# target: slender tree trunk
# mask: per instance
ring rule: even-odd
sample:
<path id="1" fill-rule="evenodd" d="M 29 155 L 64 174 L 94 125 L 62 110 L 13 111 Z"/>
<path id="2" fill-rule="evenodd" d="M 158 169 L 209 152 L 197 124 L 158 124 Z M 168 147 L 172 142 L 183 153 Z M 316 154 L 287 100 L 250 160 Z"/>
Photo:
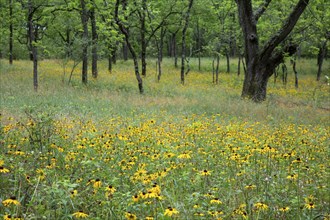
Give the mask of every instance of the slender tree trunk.
<path id="1" fill-rule="evenodd" d="M 172 51 L 171 49 L 172 53 L 171 56 L 174 57 L 174 65 L 177 69 L 178 65 L 178 60 L 177 51 L 177 47 L 176 36 L 177 32 L 176 32 L 172 34 L 172 38 L 171 45 Z"/>
<path id="2" fill-rule="evenodd" d="M 140 27 L 141 45 L 141 57 L 142 73 L 141 71 L 142 76 L 146 76 L 147 66 L 146 58 L 146 54 L 147 44 L 145 35 L 146 31 L 145 22 L 147 7 L 146 0 L 142 0 L 142 13 L 140 13 Z"/>
<path id="3" fill-rule="evenodd" d="M 213 58 L 212 63 L 212 83 L 215 83 L 215 58 Z"/>
<path id="4" fill-rule="evenodd" d="M 129 37 L 129 32 L 128 27 L 127 29 L 119 18 L 118 14 L 119 8 L 119 1 L 121 0 L 116 0 L 115 9 L 115 20 L 120 30 L 125 37 L 126 44 L 131 53 L 133 59 L 134 65 L 135 75 L 138 82 L 138 86 L 140 94 L 143 94 L 144 92 L 143 85 L 143 81 L 140 75 L 139 70 L 138 59 L 135 51 L 130 42 Z M 126 5 L 126 0 L 123 0 L 121 4 Z M 127 7 L 123 7 L 123 10 L 127 9 L 125 8 Z"/>
<path id="5" fill-rule="evenodd" d="M 33 63 L 33 79 L 34 91 L 37 92 L 38 90 L 38 56 L 36 44 L 36 37 L 37 29 L 34 27 L 33 20 L 34 9 L 31 0 L 29 0 L 28 3 L 28 25 L 29 41 L 30 45 L 29 46 L 31 50 L 32 59 Z"/>
<path id="6" fill-rule="evenodd" d="M 193 0 L 189 0 L 189 5 L 187 11 L 185 15 L 184 26 L 182 30 L 182 40 L 181 63 L 181 84 L 183 84 L 184 86 L 185 80 L 185 66 L 186 48 L 186 33 L 189 23 L 190 11 L 192 7 L 193 3 Z"/>
<path id="7" fill-rule="evenodd" d="M 283 62 L 281 68 L 282 66 L 282 81 L 283 85 L 285 85 L 286 87 L 287 83 L 287 79 L 288 73 L 286 64 Z"/>
<path id="8" fill-rule="evenodd" d="M 158 68 L 158 74 L 157 79 L 159 83 L 162 73 L 162 67 L 161 63 L 162 65 L 163 53 L 163 48 L 164 42 L 163 44 L 165 34 L 166 32 L 166 28 L 165 30 L 162 26 L 160 32 L 160 37 L 159 44 L 156 37 L 156 42 L 158 53 L 158 58 L 157 62 Z"/>
<path id="9" fill-rule="evenodd" d="M 226 50 L 226 55 L 227 67 L 227 71 L 225 72 L 230 73 L 230 59 L 229 52 L 230 51 Z"/>
<path id="10" fill-rule="evenodd" d="M 108 56 L 108 70 L 110 74 L 112 71 L 112 61 L 113 63 L 112 59 L 112 55 L 109 51 Z"/>
<path id="11" fill-rule="evenodd" d="M 241 57 L 239 54 L 238 59 L 238 64 L 237 75 L 240 76 L 241 70 Z"/>
<path id="12" fill-rule="evenodd" d="M 161 62 L 162 64 L 160 52 L 158 55 L 158 62 L 157 60 L 158 70 L 157 80 L 159 83 L 161 78 L 162 72 L 162 67 Z"/>
<path id="13" fill-rule="evenodd" d="M 217 54 L 216 61 L 216 76 L 215 83 L 218 84 L 219 80 L 219 68 L 220 60 L 220 56 L 221 55 Z"/>
<path id="14" fill-rule="evenodd" d="M 317 62 L 318 68 L 317 76 L 317 80 L 318 82 L 321 78 L 322 68 L 324 57 L 325 57 L 326 51 L 327 40 L 325 40 L 321 45 L 319 48 L 319 50 Z"/>
<path id="15" fill-rule="evenodd" d="M 9 0 L 9 18 L 10 22 L 9 29 L 9 64 L 12 64 L 13 62 L 13 1 L 11 0 Z"/>
<path id="16" fill-rule="evenodd" d="M 116 53 L 117 49 L 117 47 L 116 45 L 113 49 L 113 51 L 111 53 L 112 57 L 112 61 L 115 66 L 117 59 Z"/>
<path id="17" fill-rule="evenodd" d="M 128 59 L 128 47 L 126 43 L 127 42 L 123 42 L 122 47 L 123 53 L 123 57 L 124 61 L 127 61 Z"/>
<path id="18" fill-rule="evenodd" d="M 198 58 L 198 70 L 201 71 L 201 36 L 199 24 L 199 20 L 197 20 L 197 42 Z"/>
<path id="19" fill-rule="evenodd" d="M 98 54 L 97 49 L 98 41 L 98 37 L 96 24 L 95 11 L 94 4 L 95 4 L 94 0 L 90 1 L 93 5 L 91 10 L 90 11 L 91 24 L 92 36 L 92 74 L 93 78 L 97 78 L 98 74 L 97 61 L 98 63 Z"/>
<path id="20" fill-rule="evenodd" d="M 165 30 L 162 26 L 161 29 L 161 33 L 160 40 L 159 45 L 160 43 L 159 50 L 159 58 L 161 62 L 163 59 L 163 53 L 164 43 L 164 39 L 166 31 L 166 28 Z"/>
<path id="21" fill-rule="evenodd" d="M 297 89 L 299 85 L 298 84 L 298 73 L 296 69 L 296 62 L 295 57 L 293 60 L 292 58 L 293 72 L 294 70 L 295 80 L 295 88 Z"/>
<path id="22" fill-rule="evenodd" d="M 244 56 L 242 54 L 241 56 L 241 61 L 243 66 L 244 76 L 247 74 L 247 70 Z"/>
<path id="23" fill-rule="evenodd" d="M 88 61 L 88 20 L 89 16 L 88 15 L 88 11 L 86 7 L 86 3 L 85 0 L 82 0 L 80 1 L 82 10 L 81 13 L 81 19 L 83 27 L 83 37 L 82 35 L 83 40 L 82 57 L 82 82 L 85 84 L 87 84 L 87 79 Z"/>

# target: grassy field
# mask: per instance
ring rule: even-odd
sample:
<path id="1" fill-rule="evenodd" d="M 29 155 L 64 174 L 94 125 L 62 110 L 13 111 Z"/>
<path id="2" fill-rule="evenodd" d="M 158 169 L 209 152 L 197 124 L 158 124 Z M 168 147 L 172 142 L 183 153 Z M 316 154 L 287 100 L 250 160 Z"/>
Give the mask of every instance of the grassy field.
<path id="1" fill-rule="evenodd" d="M 307 219 L 330 219 L 329 178 L 329 160 L 330 90 L 329 81 L 323 76 L 321 82 L 316 82 L 316 61 L 305 59 L 298 61 L 299 89 L 294 88 L 294 77 L 289 67 L 288 85 L 283 85 L 279 76 L 276 83 L 271 78 L 268 88 L 268 99 L 259 105 L 240 98 L 243 76 L 238 76 L 234 73 L 220 73 L 218 85 L 212 84 L 211 59 L 202 60 L 202 71 L 197 71 L 197 60 L 191 60 L 192 71 L 187 75 L 185 86 L 180 85 L 179 70 L 174 68 L 171 60 L 165 59 L 163 66 L 163 74 L 160 82 L 156 81 L 155 60 L 148 60 L 149 71 L 144 79 L 145 95 L 139 95 L 131 61 L 118 61 L 111 74 L 106 71 L 106 62 L 99 62 L 99 76 L 97 81 L 90 76 L 88 85 L 82 85 L 79 67 L 74 71 L 71 84 L 68 84 L 70 68 L 63 74 L 62 61 L 46 60 L 40 62 L 39 93 L 33 92 L 32 79 L 32 63 L 28 61 L 17 61 L 10 67 L 5 60 L 0 60 L 1 123 L 0 130 L 0 219 L 75 219 L 79 218 L 98 219 Z M 330 64 L 326 61 L 323 72 L 329 72 Z M 237 60 L 232 60 L 231 71 L 236 69 Z"/>

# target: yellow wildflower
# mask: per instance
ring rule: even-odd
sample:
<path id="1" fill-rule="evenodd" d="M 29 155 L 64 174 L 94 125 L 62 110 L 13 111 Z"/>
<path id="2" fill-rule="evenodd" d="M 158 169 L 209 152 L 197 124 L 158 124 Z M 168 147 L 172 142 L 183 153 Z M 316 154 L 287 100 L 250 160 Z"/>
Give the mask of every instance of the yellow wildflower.
<path id="1" fill-rule="evenodd" d="M 75 218 L 88 218 L 86 217 L 90 216 L 82 211 L 79 211 L 72 214 Z"/>
<path id="2" fill-rule="evenodd" d="M 125 217 L 127 220 L 136 220 L 137 218 L 138 217 L 134 214 L 130 212 L 126 212 Z"/>
<path id="3" fill-rule="evenodd" d="M 170 207 L 168 207 L 165 211 L 164 215 L 166 216 L 170 216 L 170 217 L 174 215 L 179 214 L 178 210 L 174 208 Z"/>
<path id="4" fill-rule="evenodd" d="M 20 202 L 16 200 L 16 197 L 12 197 L 10 198 L 3 201 L 2 200 L 2 204 L 6 207 L 10 206 L 11 204 L 19 206 L 17 205 L 20 205 Z"/>
<path id="5" fill-rule="evenodd" d="M 256 202 L 258 203 L 254 204 L 254 207 L 258 210 L 267 210 L 268 209 L 268 205 L 265 204 L 260 202 Z"/>
<path id="6" fill-rule="evenodd" d="M 10 171 L 6 168 L 2 166 L 0 166 L 0 173 L 9 173 Z"/>

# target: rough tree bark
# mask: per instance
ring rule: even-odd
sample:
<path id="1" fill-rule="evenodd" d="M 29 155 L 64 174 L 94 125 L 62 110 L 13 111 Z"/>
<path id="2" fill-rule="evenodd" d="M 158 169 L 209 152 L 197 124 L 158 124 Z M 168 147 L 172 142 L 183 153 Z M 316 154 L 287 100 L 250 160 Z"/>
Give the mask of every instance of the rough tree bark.
<path id="1" fill-rule="evenodd" d="M 182 30 L 182 39 L 181 62 L 181 84 L 183 84 L 184 86 L 185 80 L 185 65 L 186 47 L 186 34 L 189 23 L 190 13 L 193 4 L 193 0 L 189 0 L 189 3 L 188 8 L 185 14 L 184 21 L 184 26 Z"/>
<path id="2" fill-rule="evenodd" d="M 93 6 L 90 11 L 91 26 L 92 36 L 92 74 L 93 78 L 97 78 L 98 74 L 97 61 L 98 63 L 98 50 L 97 52 L 98 37 L 96 24 L 95 11 L 94 4 L 95 4 L 94 0 L 93 0 L 90 2 L 94 5 Z"/>
<path id="3" fill-rule="evenodd" d="M 276 67 L 283 61 L 284 53 L 291 55 L 295 53 L 298 45 L 290 44 L 283 47 L 283 49 L 276 49 L 278 45 L 284 41 L 296 24 L 300 16 L 308 5 L 309 0 L 300 0 L 292 10 L 288 17 L 287 17 L 279 31 L 271 37 L 261 49 L 259 47 L 259 39 L 257 29 L 257 21 L 267 8 L 271 0 L 266 0 L 254 13 L 252 7 L 252 0 L 236 0 L 240 22 L 243 33 L 245 45 L 245 57 L 247 68 L 243 84 L 242 97 L 250 99 L 256 102 L 261 102 L 265 100 L 268 80 L 273 73 Z"/>
<path id="4" fill-rule="evenodd" d="M 82 63 L 82 82 L 85 84 L 87 84 L 87 78 L 88 60 L 88 21 L 89 17 L 87 7 L 86 9 L 86 4 L 85 0 L 80 0 L 82 12 L 81 10 L 81 19 L 83 27 L 83 37 L 82 35 L 83 40 Z"/>
<path id="5" fill-rule="evenodd" d="M 138 60 L 137 55 L 133 47 L 130 42 L 130 37 L 129 33 L 128 28 L 127 29 L 119 18 L 118 13 L 119 9 L 119 5 L 120 1 L 121 1 L 123 5 L 126 5 L 127 1 L 126 3 L 127 0 L 116 0 L 115 9 L 115 16 L 114 16 L 116 23 L 118 26 L 121 32 L 125 37 L 125 41 L 128 48 L 132 56 L 134 64 L 135 74 L 136 78 L 138 82 L 138 86 L 140 94 L 143 94 L 144 91 L 143 86 L 143 82 L 139 72 Z M 124 10 L 125 10 L 124 6 L 123 9 Z"/>

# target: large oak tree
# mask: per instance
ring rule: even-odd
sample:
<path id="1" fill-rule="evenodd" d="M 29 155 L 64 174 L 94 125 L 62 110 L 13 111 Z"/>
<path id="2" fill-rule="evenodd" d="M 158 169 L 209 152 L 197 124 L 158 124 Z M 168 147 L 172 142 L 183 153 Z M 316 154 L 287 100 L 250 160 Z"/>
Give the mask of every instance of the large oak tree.
<path id="1" fill-rule="evenodd" d="M 257 23 L 259 19 L 267 9 L 271 2 L 271 0 L 265 0 L 257 10 L 253 10 L 252 4 L 252 0 L 236 0 L 240 22 L 243 33 L 245 45 L 245 56 L 247 68 L 243 85 L 242 96 L 251 99 L 256 102 L 260 102 L 265 100 L 268 80 L 278 65 L 283 62 L 285 54 L 291 55 L 295 53 L 298 46 L 292 43 L 288 43 L 280 48 L 278 46 L 283 43 L 296 24 L 300 16 L 308 5 L 309 0 L 299 0 L 288 16 L 285 20 L 281 28 L 265 43 L 263 47 L 260 47 L 259 42 L 259 36 Z"/>

